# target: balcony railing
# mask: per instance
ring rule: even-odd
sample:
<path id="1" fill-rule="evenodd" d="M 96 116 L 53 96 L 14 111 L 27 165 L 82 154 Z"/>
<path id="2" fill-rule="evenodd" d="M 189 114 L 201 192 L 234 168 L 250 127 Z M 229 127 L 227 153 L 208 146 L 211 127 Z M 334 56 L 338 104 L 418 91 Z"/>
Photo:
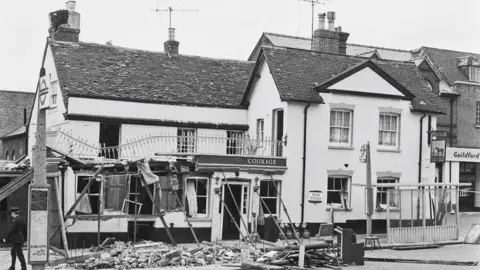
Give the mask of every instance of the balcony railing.
<path id="1" fill-rule="evenodd" d="M 131 139 L 127 139 L 125 143 L 115 146 L 107 146 L 96 143 L 90 143 L 84 139 L 76 137 L 71 133 L 60 130 L 55 131 L 49 131 L 47 135 L 47 145 L 56 150 L 74 157 L 85 159 L 95 159 L 102 157 L 109 159 L 140 159 L 151 156 L 162 155 L 192 156 L 202 154 L 230 155 L 271 156 L 282 156 L 284 144 L 283 141 L 271 140 L 266 139 L 262 140 L 256 139 L 244 134 L 237 134 L 226 136 L 187 136 L 166 134 L 154 135 Z"/>

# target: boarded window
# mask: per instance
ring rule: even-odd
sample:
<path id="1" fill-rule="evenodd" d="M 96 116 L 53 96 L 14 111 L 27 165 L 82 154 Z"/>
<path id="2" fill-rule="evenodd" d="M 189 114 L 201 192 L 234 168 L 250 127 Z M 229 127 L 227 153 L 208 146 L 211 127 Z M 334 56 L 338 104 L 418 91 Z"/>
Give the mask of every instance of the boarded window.
<path id="1" fill-rule="evenodd" d="M 123 175 L 119 175 L 113 176 L 113 175 L 106 178 L 107 182 L 106 183 L 105 209 L 110 209 L 115 211 L 119 211 L 122 209 L 123 203 L 126 198 L 126 194 L 128 179 L 129 177 Z"/>

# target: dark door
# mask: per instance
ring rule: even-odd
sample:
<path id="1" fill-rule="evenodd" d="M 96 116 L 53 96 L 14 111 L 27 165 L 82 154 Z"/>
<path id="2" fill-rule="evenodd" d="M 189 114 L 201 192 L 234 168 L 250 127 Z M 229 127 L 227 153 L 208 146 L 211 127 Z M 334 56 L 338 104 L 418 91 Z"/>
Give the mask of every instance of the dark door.
<path id="1" fill-rule="evenodd" d="M 273 139 L 277 141 L 277 142 L 281 142 L 283 140 L 284 126 L 284 111 L 282 110 L 275 110 L 274 113 L 274 122 Z M 283 152 L 283 147 L 282 143 L 277 143 L 275 148 L 275 156 L 282 156 Z"/>
<path id="2" fill-rule="evenodd" d="M 222 239 L 225 240 L 239 239 L 240 234 L 235 224 L 235 223 L 240 226 L 240 214 L 235 205 L 234 198 L 238 205 L 241 201 L 241 185 L 234 185 L 230 184 L 231 192 L 228 188 L 224 186 L 223 188 L 225 207 L 227 207 L 232 215 L 232 217 L 224 207 L 223 211 L 223 226 Z"/>
<path id="3" fill-rule="evenodd" d="M 460 187 L 459 206 L 459 210 L 462 212 L 468 212 L 474 210 L 474 193 L 469 191 L 475 191 L 475 163 L 468 163 L 462 162 L 464 163 L 460 163 L 460 175 L 459 183 L 468 183 L 472 186 L 464 187 Z"/>

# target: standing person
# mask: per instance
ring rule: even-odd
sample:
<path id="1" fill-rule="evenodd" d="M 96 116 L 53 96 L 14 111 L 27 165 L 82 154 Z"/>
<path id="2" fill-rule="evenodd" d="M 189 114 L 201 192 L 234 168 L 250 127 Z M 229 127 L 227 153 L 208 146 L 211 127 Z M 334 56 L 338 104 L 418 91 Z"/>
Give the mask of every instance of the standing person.
<path id="1" fill-rule="evenodd" d="M 21 265 L 21 270 L 25 270 L 27 269 L 25 260 L 22 249 L 23 243 L 25 242 L 23 233 L 26 225 L 25 221 L 19 214 L 20 209 L 17 207 L 11 207 L 10 212 L 11 210 L 12 221 L 8 232 L 3 240 L 3 242 L 11 238 L 13 246 L 12 245 L 11 254 L 12 260 L 10 268 L 7 270 L 14 270 L 16 262 L 16 257 L 18 257 L 20 261 Z"/>

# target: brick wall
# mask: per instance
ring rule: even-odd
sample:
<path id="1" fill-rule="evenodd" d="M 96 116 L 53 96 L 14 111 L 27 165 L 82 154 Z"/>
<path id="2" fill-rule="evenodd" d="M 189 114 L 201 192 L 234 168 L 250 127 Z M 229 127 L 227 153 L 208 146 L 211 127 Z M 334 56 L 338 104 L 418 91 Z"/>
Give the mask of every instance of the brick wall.
<path id="1" fill-rule="evenodd" d="M 318 51 L 332 53 L 339 53 L 339 32 L 324 30 L 316 29 L 313 36 L 313 41 L 312 48 L 313 50 Z"/>
<path id="2" fill-rule="evenodd" d="M 458 111 L 458 121 L 457 130 L 458 142 L 457 146 L 462 147 L 480 148 L 480 128 L 475 126 L 476 101 L 480 99 L 480 87 L 471 85 L 458 85 L 457 90 L 461 95 L 458 99 L 457 107 Z"/>

